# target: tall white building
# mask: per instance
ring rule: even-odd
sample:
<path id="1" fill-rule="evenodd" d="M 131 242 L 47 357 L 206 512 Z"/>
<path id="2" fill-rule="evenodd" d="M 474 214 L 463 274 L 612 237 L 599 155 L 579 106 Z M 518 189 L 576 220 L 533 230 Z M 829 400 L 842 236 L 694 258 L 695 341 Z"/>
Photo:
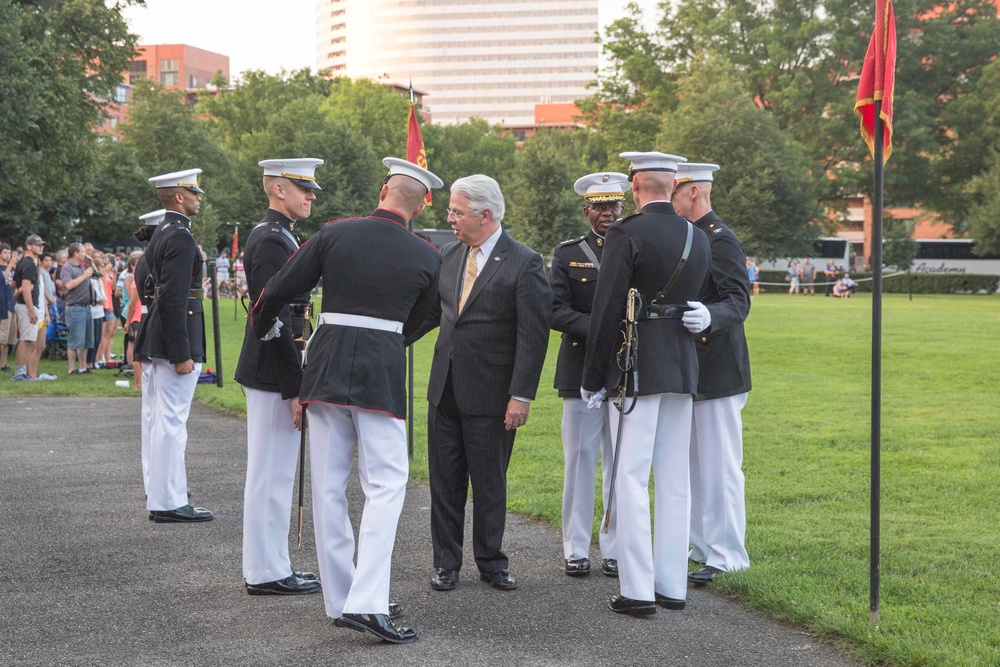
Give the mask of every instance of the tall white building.
<path id="1" fill-rule="evenodd" d="M 534 124 L 534 104 L 571 102 L 591 95 L 586 85 L 595 79 L 599 49 L 594 37 L 605 17 L 599 17 L 599 0 L 321 0 L 317 0 L 317 68 L 332 70 L 332 75 L 371 79 L 404 86 L 411 84 L 428 94 L 424 106 L 431 114 L 435 124 L 453 124 L 478 116 L 493 124 L 526 125 Z"/>

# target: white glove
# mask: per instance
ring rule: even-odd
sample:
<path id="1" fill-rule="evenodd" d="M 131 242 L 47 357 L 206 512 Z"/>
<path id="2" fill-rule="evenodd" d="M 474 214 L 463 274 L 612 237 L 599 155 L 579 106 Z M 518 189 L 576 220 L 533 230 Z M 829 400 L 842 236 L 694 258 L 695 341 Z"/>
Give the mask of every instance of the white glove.
<path id="1" fill-rule="evenodd" d="M 261 338 L 262 341 L 268 341 L 280 336 L 280 330 L 283 325 L 280 319 L 278 319 L 264 337 Z"/>
<path id="2" fill-rule="evenodd" d="M 683 313 L 682 320 L 683 325 L 692 333 L 699 333 L 707 329 L 711 324 L 711 316 L 709 311 L 705 305 L 700 302 L 694 301 L 688 301 L 687 304 L 691 309 Z"/>
<path id="3" fill-rule="evenodd" d="M 587 402 L 587 408 L 590 409 L 600 408 L 603 403 L 607 393 L 605 388 L 600 389 L 598 392 L 591 392 L 581 387 L 581 398 Z"/>

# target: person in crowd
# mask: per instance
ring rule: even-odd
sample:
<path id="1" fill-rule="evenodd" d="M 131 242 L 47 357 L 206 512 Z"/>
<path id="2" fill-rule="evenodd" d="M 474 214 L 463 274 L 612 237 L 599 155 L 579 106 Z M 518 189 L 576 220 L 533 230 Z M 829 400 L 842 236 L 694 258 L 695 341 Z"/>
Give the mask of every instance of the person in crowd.
<path id="1" fill-rule="evenodd" d="M 759 294 L 760 287 L 759 282 L 759 269 L 755 260 L 748 257 L 746 263 L 748 278 L 751 285 L 751 299 L 752 299 Z"/>
<path id="2" fill-rule="evenodd" d="M 57 377 L 47 374 L 43 377 L 38 375 L 38 364 L 35 352 L 36 345 L 40 344 L 44 347 L 45 336 L 42 332 L 42 342 L 38 343 L 40 329 L 38 325 L 47 319 L 47 314 L 41 306 L 40 298 L 42 291 L 37 262 L 38 257 L 44 252 L 45 244 L 39 235 L 33 234 L 27 237 L 25 244 L 25 252 L 17 264 L 12 276 L 12 280 L 15 291 L 15 310 L 17 318 L 18 340 L 15 374 L 10 379 L 20 381 L 53 380 Z"/>
<path id="3" fill-rule="evenodd" d="M 790 261 L 787 271 L 786 280 L 790 282 L 788 293 L 790 295 L 799 293 L 800 268 L 797 260 Z"/>
<path id="4" fill-rule="evenodd" d="M 133 251 L 126 261 L 126 266 L 124 271 L 122 304 L 123 336 L 125 343 L 125 367 L 122 372 L 124 376 L 141 377 L 141 373 L 137 373 L 134 364 L 134 342 L 142 314 L 142 308 L 138 298 L 138 290 L 135 279 L 135 272 L 138 261 L 143 255 L 143 251 Z M 141 379 L 134 380 L 135 388 L 141 388 Z"/>
<path id="5" fill-rule="evenodd" d="M 688 581 L 697 584 L 709 583 L 717 574 L 747 568 L 751 564 L 745 545 L 746 524 L 741 413 L 751 388 L 750 360 L 744 325 L 750 310 L 750 285 L 744 270 L 746 257 L 738 237 L 714 212 L 711 199 L 717 165 L 706 163 L 683 163 L 678 166 L 676 185 L 672 198 L 676 211 L 705 233 L 711 248 L 711 269 L 698 301 L 684 317 L 684 325 L 695 337 L 698 355 L 698 391 L 693 407 L 690 456 L 691 512 L 689 560 L 703 564 L 702 568 L 688 575 Z"/>
<path id="6" fill-rule="evenodd" d="M 835 282 L 833 286 L 833 296 L 839 298 L 850 298 L 851 292 L 845 284 L 843 278 L 838 278 Z"/>
<path id="7" fill-rule="evenodd" d="M 90 307 L 92 298 L 90 279 L 94 273 L 93 265 L 85 266 L 86 251 L 80 243 L 73 243 L 67 248 L 68 260 L 60 271 L 60 277 L 65 293 L 67 336 L 67 348 L 68 374 L 73 375 L 90 373 L 86 361 L 87 350 L 93 345 L 93 332 Z"/>
<path id="8" fill-rule="evenodd" d="M 231 265 L 227 249 L 223 249 L 216 260 L 216 275 L 219 292 L 220 297 L 224 296 L 229 296 L 231 292 L 230 273 L 230 269 Z"/>
<path id="9" fill-rule="evenodd" d="M 57 320 L 57 305 L 56 286 L 50 272 L 54 264 L 54 257 L 46 252 L 40 255 L 38 259 L 38 274 L 41 287 L 38 302 L 38 308 L 44 315 L 44 319 L 39 322 L 39 332 L 34 352 L 35 359 L 33 364 L 37 367 L 47 349 L 49 324 Z M 41 377 L 48 374 L 40 374 Z"/>
<path id="10" fill-rule="evenodd" d="M 812 264 L 810 258 L 805 258 L 800 268 L 800 286 L 802 295 L 814 295 L 815 291 L 815 281 L 817 273 L 816 266 Z"/>
<path id="11" fill-rule="evenodd" d="M 0 372 L 8 373 L 12 370 L 8 363 L 8 355 L 17 342 L 17 317 L 15 306 L 14 290 L 12 284 L 13 273 L 17 262 L 14 257 L 12 248 L 9 244 L 0 242 Z"/>
<path id="12" fill-rule="evenodd" d="M 105 297 L 103 280 L 104 272 L 106 271 L 105 260 L 102 254 L 94 249 L 88 252 L 86 260 L 94 270 L 94 274 L 90 277 L 91 293 L 91 326 L 93 330 L 93 346 L 88 348 L 87 359 L 87 367 L 91 370 L 100 368 L 98 355 L 101 345 L 104 323 L 104 305 Z"/>
<path id="13" fill-rule="evenodd" d="M 549 280 L 553 295 L 552 328 L 562 333 L 554 385 L 563 401 L 561 432 L 565 464 L 562 506 L 562 529 L 564 572 L 570 576 L 582 576 L 590 573 L 590 548 L 594 517 L 595 492 L 594 479 L 599 458 L 602 466 L 602 507 L 606 507 L 610 487 L 613 451 L 609 414 L 610 402 L 605 401 L 599 410 L 589 410 L 580 396 L 585 348 L 593 299 L 600 271 L 605 235 L 612 223 L 621 216 L 626 192 L 630 189 L 626 174 L 612 172 L 588 174 L 575 182 L 575 191 L 584 198 L 583 213 L 591 228 L 586 235 L 564 242 L 554 249 Z M 607 531 L 599 530 L 599 542 L 602 559 L 601 570 L 607 576 L 617 576 L 616 525 L 610 525 Z"/>
<path id="14" fill-rule="evenodd" d="M 434 574 L 429 584 L 436 591 L 455 590 L 462 565 L 465 508 L 470 480 L 474 495 L 472 529 L 473 550 L 480 580 L 499 590 L 515 590 L 516 582 L 502 547 L 506 520 L 506 476 L 517 430 L 525 425 L 537 388 L 548 344 L 553 295 L 545 275 L 541 255 L 513 239 L 501 226 L 505 211 L 505 202 L 497 181 L 487 175 L 477 174 L 457 179 L 452 185 L 448 219 L 458 241 L 444 246 L 438 300 L 420 335 L 440 325 L 428 386 L 428 457 L 431 498 L 431 532 Z"/>
<path id="15" fill-rule="evenodd" d="M 855 293 L 856 289 L 856 282 L 852 279 L 848 273 L 845 273 L 842 279 L 842 285 L 846 288 L 848 292 L 847 296 L 850 297 Z"/>
<path id="16" fill-rule="evenodd" d="M 188 523 L 209 521 L 214 518 L 213 512 L 188 504 L 185 452 L 187 443 L 187 423 L 194 392 L 205 356 L 203 293 L 200 286 L 202 259 L 190 228 L 191 218 L 200 211 L 202 190 L 198 187 L 197 176 L 202 170 L 191 169 L 152 177 L 161 204 L 166 211 L 163 221 L 151 239 L 145 255 L 154 288 L 153 299 L 147 316 L 142 320 L 136 342 L 136 355 L 149 360 L 153 402 L 151 421 L 146 507 L 155 523 Z"/>
<path id="17" fill-rule="evenodd" d="M 238 298 L 247 290 L 247 279 L 245 269 L 244 260 L 245 251 L 240 251 L 239 255 L 234 264 L 236 287 L 236 297 Z"/>
<path id="18" fill-rule="evenodd" d="M 698 391 L 698 358 L 695 340 L 682 321 L 688 306 L 702 318 L 704 309 L 696 303 L 709 272 L 711 253 L 706 234 L 678 215 L 670 201 L 678 164 L 686 161 L 683 157 L 657 152 L 627 152 L 620 155 L 631 162 L 633 198 L 639 213 L 625 218 L 608 229 L 587 339 L 581 397 L 597 409 L 609 393 L 623 388 L 624 415 L 612 410 L 612 432 L 621 425 L 615 493 L 611 501 L 612 518 L 618 525 L 618 557 L 620 592 L 607 602 L 612 612 L 637 616 L 654 615 L 658 604 L 667 609 L 680 610 L 686 605 L 689 537 L 689 458 L 693 400 Z M 631 294 L 642 297 L 636 314 L 638 346 L 631 371 L 623 374 L 633 360 L 615 352 L 622 348 L 622 324 Z M 655 480 L 655 528 L 651 531 L 649 485 L 651 469 Z"/>
<path id="19" fill-rule="evenodd" d="M 394 624 L 389 601 L 390 567 L 398 520 L 402 509 L 408 473 L 405 430 L 405 339 L 413 334 L 435 304 L 441 261 L 437 248 L 407 231 L 407 222 L 423 210 L 425 195 L 444 184 L 432 173 L 403 159 L 385 158 L 390 173 L 380 190 L 378 207 L 369 217 L 340 220 L 326 225 L 303 245 L 268 283 L 250 315 L 256 336 L 269 340 L 292 335 L 278 318 L 287 305 L 323 281 L 322 311 L 307 349 L 307 361 L 301 384 L 300 401 L 307 405 L 315 533 L 326 613 L 341 627 L 369 633 L 388 643 L 408 643 L 418 638 L 414 630 Z M 355 562 L 355 536 L 347 512 L 347 486 L 356 451 L 364 502 Z M 256 289 L 248 251 L 251 288 Z"/>
<path id="20" fill-rule="evenodd" d="M 302 379 L 301 358 L 305 318 L 309 313 L 310 296 L 308 291 L 296 296 L 280 310 L 279 318 L 285 328 L 285 334 L 263 342 L 255 335 L 252 323 L 248 320 L 235 378 L 244 387 L 247 409 L 247 472 L 244 493 L 243 533 L 243 574 L 245 589 L 249 595 L 295 595 L 321 592 L 321 585 L 314 573 L 294 571 L 290 563 L 288 540 L 293 490 L 299 452 L 302 411 L 299 400 Z M 250 303 L 257 303 L 267 283 L 299 248 L 300 241 L 292 232 L 296 221 L 310 217 L 312 203 L 321 189 L 316 180 L 315 171 L 324 162 L 317 158 L 263 160 L 258 164 L 264 168 L 263 183 L 269 206 L 262 219 L 249 234 L 245 251 Z"/>
<path id="21" fill-rule="evenodd" d="M 837 272 L 838 272 L 833 259 L 829 259 L 824 269 L 825 296 L 829 296 L 834 292 L 833 288 L 836 280 Z"/>
<path id="22" fill-rule="evenodd" d="M 101 281 L 101 292 L 104 315 L 103 316 L 101 343 L 97 355 L 97 364 L 99 368 L 109 367 L 115 357 L 112 351 L 114 338 L 119 326 L 118 317 L 115 312 L 114 297 L 115 285 L 117 281 L 116 258 L 111 255 L 106 255 L 104 264 L 105 268 Z"/>

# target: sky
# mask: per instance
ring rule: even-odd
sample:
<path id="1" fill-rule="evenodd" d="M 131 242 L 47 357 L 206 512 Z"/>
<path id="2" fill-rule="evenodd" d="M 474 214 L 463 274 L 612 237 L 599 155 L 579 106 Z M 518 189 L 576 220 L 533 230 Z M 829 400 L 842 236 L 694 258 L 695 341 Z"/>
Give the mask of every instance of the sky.
<path id="1" fill-rule="evenodd" d="M 141 44 L 184 44 L 229 56 L 231 74 L 235 77 L 244 70 L 257 69 L 276 74 L 283 69 L 289 71 L 306 67 L 315 69 L 315 0 L 146 0 L 145 7 L 130 7 L 123 12 L 132 32 L 139 35 Z M 601 0 L 603 17 L 621 12 L 628 0 Z M 637 0 L 649 17 L 659 0 Z"/>

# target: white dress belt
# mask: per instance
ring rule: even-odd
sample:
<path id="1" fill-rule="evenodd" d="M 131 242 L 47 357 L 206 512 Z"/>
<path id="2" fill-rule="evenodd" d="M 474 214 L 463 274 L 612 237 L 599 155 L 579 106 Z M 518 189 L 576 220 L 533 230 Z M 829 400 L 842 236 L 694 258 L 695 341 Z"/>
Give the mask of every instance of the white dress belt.
<path id="1" fill-rule="evenodd" d="M 378 330 L 398 333 L 402 334 L 403 326 L 402 322 L 352 314 L 324 312 L 319 315 L 317 322 L 318 325 L 337 325 Z"/>

